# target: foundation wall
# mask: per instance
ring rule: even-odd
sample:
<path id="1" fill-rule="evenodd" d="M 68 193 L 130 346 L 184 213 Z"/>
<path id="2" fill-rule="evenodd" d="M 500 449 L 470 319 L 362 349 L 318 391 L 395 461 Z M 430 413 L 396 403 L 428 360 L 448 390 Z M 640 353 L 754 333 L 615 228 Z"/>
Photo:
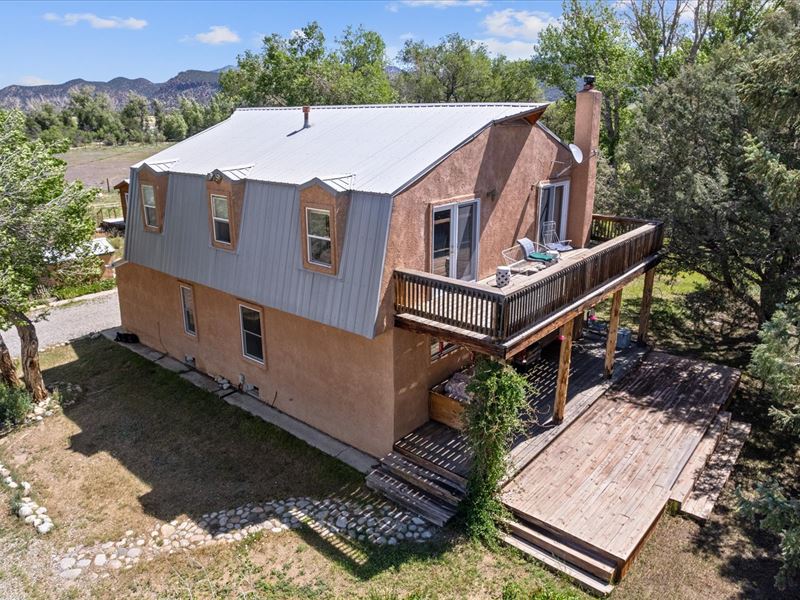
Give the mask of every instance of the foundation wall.
<path id="1" fill-rule="evenodd" d="M 241 372 L 248 383 L 258 386 L 262 401 L 338 439 L 374 456 L 380 456 L 389 451 L 395 439 L 395 411 L 392 361 L 393 351 L 393 332 L 388 332 L 372 340 L 283 312 L 261 307 L 264 333 L 265 366 L 243 357 L 239 321 L 239 304 L 243 299 L 204 286 L 182 281 L 168 275 L 131 263 L 125 263 L 117 268 L 122 327 L 139 335 L 143 343 L 180 360 L 187 355 L 194 356 L 198 370 L 213 375 L 221 375 L 237 385 Z M 179 287 L 180 283 L 192 285 L 198 336 L 192 337 L 184 332 Z"/>

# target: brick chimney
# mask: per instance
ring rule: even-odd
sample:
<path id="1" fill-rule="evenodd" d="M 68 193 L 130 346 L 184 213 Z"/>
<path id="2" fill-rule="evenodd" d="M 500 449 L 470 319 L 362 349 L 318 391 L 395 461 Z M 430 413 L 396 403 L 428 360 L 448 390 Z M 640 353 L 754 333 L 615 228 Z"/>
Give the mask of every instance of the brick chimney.
<path id="1" fill-rule="evenodd" d="M 599 140 L 602 93 L 594 89 L 595 76 L 586 76 L 583 90 L 576 94 L 576 105 L 574 142 L 583 152 L 583 161 L 572 169 L 570 185 L 570 196 L 567 238 L 572 240 L 572 245 L 576 247 L 585 247 L 588 243 L 593 211 Z"/>

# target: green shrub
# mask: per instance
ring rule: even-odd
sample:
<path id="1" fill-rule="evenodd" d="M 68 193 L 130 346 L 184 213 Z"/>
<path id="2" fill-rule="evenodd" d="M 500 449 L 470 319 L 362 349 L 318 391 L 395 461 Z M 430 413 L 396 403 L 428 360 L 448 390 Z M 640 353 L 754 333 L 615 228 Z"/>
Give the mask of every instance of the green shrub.
<path id="1" fill-rule="evenodd" d="M 78 285 L 65 286 L 53 289 L 53 295 L 59 300 L 66 300 L 89 294 L 112 289 L 116 286 L 116 280 L 112 278 L 107 279 L 102 279 L 94 282 Z"/>
<path id="2" fill-rule="evenodd" d="M 27 414 L 31 411 L 32 407 L 31 398 L 27 391 L 21 388 L 12 388 L 4 385 L 0 385 L 0 428 L 4 428 L 16 425 L 22 422 Z"/>
<path id="3" fill-rule="evenodd" d="M 497 521 L 505 517 L 506 512 L 499 497 L 501 483 L 505 478 L 508 452 L 515 436 L 523 432 L 525 427 L 525 416 L 528 411 L 527 396 L 529 392 L 529 384 L 525 378 L 509 367 L 485 358 L 480 358 L 476 363 L 476 374 L 467 389 L 472 395 L 472 399 L 465 409 L 465 432 L 474 456 L 468 483 L 467 495 L 464 510 L 468 535 L 473 538 L 493 544 L 498 534 Z"/>

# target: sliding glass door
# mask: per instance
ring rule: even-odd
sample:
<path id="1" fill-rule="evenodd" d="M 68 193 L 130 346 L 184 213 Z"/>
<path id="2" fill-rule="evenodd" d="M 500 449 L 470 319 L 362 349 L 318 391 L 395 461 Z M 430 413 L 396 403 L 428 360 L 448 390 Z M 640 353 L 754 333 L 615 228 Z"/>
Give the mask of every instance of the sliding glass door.
<path id="1" fill-rule="evenodd" d="M 432 250 L 432 272 L 441 276 L 470 281 L 476 280 L 477 274 L 477 258 L 479 229 L 479 201 L 477 200 L 435 207 L 433 213 Z"/>

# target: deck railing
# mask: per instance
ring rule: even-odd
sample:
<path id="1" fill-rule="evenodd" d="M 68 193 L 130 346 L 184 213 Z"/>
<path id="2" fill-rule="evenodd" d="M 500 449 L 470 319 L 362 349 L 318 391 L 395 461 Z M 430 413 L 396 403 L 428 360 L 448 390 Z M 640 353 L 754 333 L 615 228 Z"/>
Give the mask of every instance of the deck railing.
<path id="1" fill-rule="evenodd" d="M 507 292 L 487 285 L 459 281 L 423 272 L 399 269 L 395 271 L 395 309 L 397 314 L 409 314 L 436 322 L 444 329 L 452 328 L 486 336 L 495 341 L 507 340 L 545 320 L 563 308 L 578 300 L 658 253 L 663 246 L 663 225 L 659 223 L 597 215 L 593 219 L 591 233 L 592 239 L 601 243 L 573 262 L 568 262 L 550 267 L 528 285 Z"/>

